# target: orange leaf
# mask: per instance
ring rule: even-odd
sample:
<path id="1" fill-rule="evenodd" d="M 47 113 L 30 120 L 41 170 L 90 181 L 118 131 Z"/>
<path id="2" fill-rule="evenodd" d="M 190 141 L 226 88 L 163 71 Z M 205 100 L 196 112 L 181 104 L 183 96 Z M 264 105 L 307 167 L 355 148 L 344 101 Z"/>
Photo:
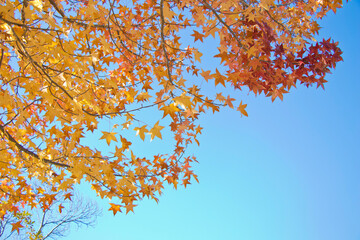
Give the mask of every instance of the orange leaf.
<path id="1" fill-rule="evenodd" d="M 62 213 L 62 209 L 64 208 L 61 203 L 58 208 L 59 208 L 59 213 Z"/>
<path id="2" fill-rule="evenodd" d="M 19 231 L 21 227 L 22 228 L 25 226 L 21 225 L 21 221 L 19 221 L 15 223 L 11 223 L 12 227 L 12 231 L 11 229 L 12 232 L 16 230 L 18 233 L 19 235 Z"/>
<path id="3" fill-rule="evenodd" d="M 241 112 L 241 114 L 247 117 L 248 117 L 248 114 L 245 109 L 247 106 L 247 104 L 242 104 L 242 100 L 238 108 L 236 109 Z"/>
<path id="4" fill-rule="evenodd" d="M 70 193 L 68 193 L 64 195 L 64 200 L 69 199 L 71 202 L 71 196 L 74 196 Z"/>
<path id="5" fill-rule="evenodd" d="M 202 43 L 203 41 L 203 39 L 205 35 L 198 32 L 199 31 L 193 30 L 194 33 L 190 36 L 193 36 L 195 38 L 194 42 L 197 42 L 195 41 L 200 40 Z"/>
<path id="6" fill-rule="evenodd" d="M 110 206 L 109 211 L 113 211 L 113 213 L 115 216 L 117 212 L 121 212 L 121 205 L 110 203 L 111 207 Z"/>

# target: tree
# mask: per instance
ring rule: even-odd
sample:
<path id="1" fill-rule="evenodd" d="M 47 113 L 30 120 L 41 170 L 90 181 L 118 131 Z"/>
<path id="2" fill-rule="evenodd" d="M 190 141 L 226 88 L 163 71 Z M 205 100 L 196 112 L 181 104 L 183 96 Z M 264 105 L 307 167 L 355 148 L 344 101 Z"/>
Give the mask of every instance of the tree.
<path id="1" fill-rule="evenodd" d="M 0 19 L 1 51 L 0 55 L 1 93 L 0 102 L 1 162 L 0 179 L 1 201 L 0 208 L 16 214 L 20 206 L 36 206 L 36 195 L 30 182 L 33 177 L 52 186 L 54 194 L 48 193 L 40 185 L 37 190 L 43 192 L 40 201 L 46 206 L 59 197 L 57 193 L 66 193 L 82 180 L 89 182 L 98 195 L 112 199 L 109 210 L 115 213 L 123 210 L 132 211 L 137 201 L 145 197 L 157 200 L 165 181 L 176 188 L 179 183 L 186 187 L 192 179 L 198 180 L 191 167 L 196 158 L 185 153 L 187 146 L 198 142 L 197 137 L 203 129 L 196 121 L 201 114 L 218 111 L 224 107 L 236 108 L 242 115 L 247 116 L 245 100 L 238 94 L 226 94 L 224 90 L 235 89 L 282 100 L 284 94 L 297 85 L 324 87 L 325 76 L 341 59 L 341 51 L 331 39 L 318 42 L 314 39 L 320 28 L 317 21 L 343 5 L 341 0 L 221 0 L 158 0 L 131 1 L 55 0 L 10 0 L 1 2 Z M 135 147 L 142 141 L 147 144 L 162 140 L 174 149 L 147 156 L 140 147 Z M 215 57 L 222 61 L 218 68 L 212 69 L 203 61 L 204 47 L 217 50 Z M 86 142 L 87 138 L 96 136 L 100 144 L 107 143 L 109 151 L 99 151 L 94 144 Z M 218 42 L 215 46 L 204 45 L 209 37 L 214 37 Z M 215 92 L 203 90 L 204 86 L 215 86 Z M 1 210 L 0 216 L 4 216 L 7 211 Z"/>
<path id="2" fill-rule="evenodd" d="M 3 215 L 2 219 L 0 219 L 0 239 L 39 239 L 43 240 L 48 239 L 55 239 L 66 236 L 69 231 L 71 226 L 81 227 L 82 226 L 94 226 L 96 219 L 100 214 L 101 212 L 95 203 L 82 198 L 78 193 L 72 194 L 58 194 L 57 196 L 59 200 L 55 200 L 48 205 L 43 205 L 39 202 L 42 208 L 24 209 L 15 213 L 9 211 Z M 37 192 L 38 199 L 40 199 L 41 193 Z"/>

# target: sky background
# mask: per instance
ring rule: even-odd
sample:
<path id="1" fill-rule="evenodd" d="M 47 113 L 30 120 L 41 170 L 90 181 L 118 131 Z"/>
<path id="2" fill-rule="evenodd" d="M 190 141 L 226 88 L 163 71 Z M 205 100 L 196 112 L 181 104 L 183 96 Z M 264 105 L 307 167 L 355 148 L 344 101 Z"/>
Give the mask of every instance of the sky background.
<path id="1" fill-rule="evenodd" d="M 349 2 L 334 15 L 332 13 L 321 22 L 322 29 L 318 39 L 331 37 L 340 43 L 344 59 L 327 78 L 329 82 L 325 86 L 325 90 L 300 86 L 285 96 L 283 103 L 277 99 L 273 104 L 269 98 L 246 96 L 247 110 L 250 117 L 241 117 L 239 112 L 226 109 L 219 113 L 202 117 L 199 122 L 204 129 L 200 139 L 200 147 L 192 147 L 189 152 L 196 155 L 200 163 L 195 166 L 200 182 L 177 190 L 167 187 L 158 204 L 153 201 L 143 199 L 135 209 L 135 213 L 113 215 L 108 209 L 107 201 L 99 202 L 105 213 L 99 217 L 95 228 L 85 228 L 75 229 L 64 239 L 149 240 L 205 239 L 210 240 L 227 239 L 274 240 L 360 240 L 360 234 L 360 107 L 360 63 L 359 59 L 360 53 L 359 41 L 360 37 L 360 0 L 354 0 Z M 84 187 L 84 193 L 88 194 Z"/>

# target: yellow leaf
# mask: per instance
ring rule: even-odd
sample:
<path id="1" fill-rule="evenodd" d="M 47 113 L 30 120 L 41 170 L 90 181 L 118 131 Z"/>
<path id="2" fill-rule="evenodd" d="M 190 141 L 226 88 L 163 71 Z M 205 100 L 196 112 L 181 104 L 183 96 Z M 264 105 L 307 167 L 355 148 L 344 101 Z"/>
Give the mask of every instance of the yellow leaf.
<path id="1" fill-rule="evenodd" d="M 42 11 L 43 5 L 42 1 L 40 0 L 34 0 L 30 2 L 34 7 L 41 11 Z"/>
<path id="2" fill-rule="evenodd" d="M 136 98 L 139 102 L 144 101 L 148 101 L 149 97 L 150 99 L 151 97 L 148 92 L 141 92 L 139 95 L 138 94 Z"/>
<path id="3" fill-rule="evenodd" d="M 192 104 L 191 99 L 188 95 L 187 97 L 184 93 L 182 95 L 177 97 L 173 98 L 173 102 L 174 101 L 176 105 L 180 105 L 183 109 L 191 108 Z"/>
<path id="4" fill-rule="evenodd" d="M 132 143 L 129 141 L 127 141 L 127 139 L 122 137 L 123 136 L 119 136 L 121 137 L 122 148 L 124 150 L 128 149 L 129 147 Z"/>
<path id="5" fill-rule="evenodd" d="M 133 102 L 136 95 L 137 95 L 138 91 L 134 90 L 136 89 L 130 87 L 127 92 L 124 93 L 127 95 L 127 100 L 128 98 L 129 102 Z"/>
<path id="6" fill-rule="evenodd" d="M 106 132 L 102 131 L 103 135 L 100 139 L 105 139 L 108 145 L 110 145 L 110 142 L 113 141 L 117 142 L 117 140 L 115 136 L 116 133 L 114 132 Z"/>
<path id="7" fill-rule="evenodd" d="M 157 121 L 157 122 L 154 126 L 149 132 L 151 135 L 151 140 L 155 139 L 154 138 L 154 137 L 158 137 L 158 138 L 162 139 L 162 136 L 160 131 L 165 127 L 157 125 L 159 124 L 159 121 Z"/>
<path id="8" fill-rule="evenodd" d="M 115 216 L 117 212 L 121 212 L 121 208 L 120 210 L 121 205 L 110 203 L 111 207 L 109 208 L 109 212 L 110 210 L 114 212 L 113 213 Z"/>
<path id="9" fill-rule="evenodd" d="M 178 109 L 174 103 L 173 103 L 168 106 L 164 105 L 161 109 L 164 113 L 163 114 L 163 118 L 167 116 L 168 115 L 170 115 L 173 119 L 176 115 L 175 113 L 180 111 L 179 108 Z"/>
<path id="10" fill-rule="evenodd" d="M 249 57 L 254 56 L 256 56 L 257 52 L 257 48 L 254 46 L 250 47 L 247 51 L 247 53 Z"/>
<path id="11" fill-rule="evenodd" d="M 134 128 L 134 129 L 136 132 L 137 130 L 136 135 L 139 135 L 142 140 L 144 141 L 145 137 L 145 133 L 149 132 L 146 128 L 147 125 L 143 125 L 143 126 L 139 128 L 137 127 Z"/>

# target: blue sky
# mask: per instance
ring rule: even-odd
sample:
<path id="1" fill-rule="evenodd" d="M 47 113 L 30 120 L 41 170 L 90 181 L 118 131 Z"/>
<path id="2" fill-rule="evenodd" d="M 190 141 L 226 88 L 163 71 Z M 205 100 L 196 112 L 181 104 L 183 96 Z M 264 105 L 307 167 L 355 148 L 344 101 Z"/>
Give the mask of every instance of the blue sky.
<path id="1" fill-rule="evenodd" d="M 158 205 L 154 201 L 142 200 L 134 213 L 114 215 L 106 210 L 110 207 L 104 202 L 98 202 L 104 210 L 103 216 L 99 218 L 95 228 L 84 228 L 73 230 L 66 239 L 110 239 L 138 240 L 149 239 L 163 240 L 198 239 L 215 240 L 219 239 L 284 240 L 336 240 L 340 239 L 355 240 L 360 239 L 360 183 L 359 179 L 360 165 L 360 95 L 358 91 L 360 87 L 360 49 L 359 45 L 360 33 L 360 1 L 354 0 L 347 3 L 336 15 L 331 14 L 321 22 L 320 38 L 332 38 L 339 42 L 343 53 L 344 62 L 339 63 L 336 70 L 327 78 L 329 82 L 325 86 L 325 90 L 300 86 L 285 96 L 283 102 L 276 100 L 273 104 L 269 98 L 246 96 L 249 118 L 241 117 L 237 111 L 226 110 L 219 113 L 205 116 L 199 122 L 205 128 L 200 139 L 201 146 L 190 149 L 200 162 L 195 168 L 201 183 L 194 183 L 186 188 L 173 189 L 169 187 L 165 189 Z"/>

